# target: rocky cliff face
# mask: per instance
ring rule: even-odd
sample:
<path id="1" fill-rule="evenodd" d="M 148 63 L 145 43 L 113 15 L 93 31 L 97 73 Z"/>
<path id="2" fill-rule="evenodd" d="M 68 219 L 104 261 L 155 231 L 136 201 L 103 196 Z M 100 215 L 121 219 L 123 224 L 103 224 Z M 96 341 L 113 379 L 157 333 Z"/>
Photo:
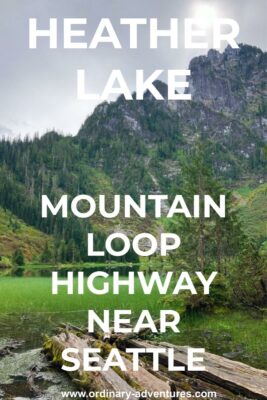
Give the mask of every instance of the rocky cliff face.
<path id="1" fill-rule="evenodd" d="M 92 165 L 103 168 L 112 178 L 120 188 L 125 189 L 127 169 L 136 169 L 136 178 L 131 175 L 133 183 L 140 191 L 152 186 L 157 182 L 159 186 L 168 187 L 171 180 L 179 175 L 179 158 L 182 152 L 188 152 L 197 139 L 205 140 L 210 148 L 210 153 L 216 173 L 226 179 L 238 180 L 255 174 L 259 180 L 264 174 L 264 158 L 263 151 L 267 138 L 267 103 L 266 99 L 267 83 L 267 54 L 254 47 L 241 44 L 239 49 L 235 50 L 228 48 L 222 54 L 214 50 L 210 50 L 208 55 L 195 58 L 190 63 L 191 74 L 190 81 L 190 90 L 192 94 L 192 102 L 170 101 L 166 99 L 167 87 L 162 81 L 154 83 L 166 100 L 157 101 L 147 92 L 143 101 L 125 101 L 121 96 L 116 102 L 101 104 L 85 122 L 76 138 L 89 152 Z"/>
<path id="2" fill-rule="evenodd" d="M 189 80 L 192 94 L 194 101 L 198 101 L 218 112 L 222 112 L 235 118 L 247 125 L 250 128 L 256 130 L 260 138 L 267 139 L 267 122 L 266 118 L 267 100 L 267 54 L 255 47 L 241 44 L 239 49 L 231 49 L 229 46 L 222 54 L 215 50 L 210 50 L 207 56 L 197 57 L 190 62 L 191 76 Z"/>

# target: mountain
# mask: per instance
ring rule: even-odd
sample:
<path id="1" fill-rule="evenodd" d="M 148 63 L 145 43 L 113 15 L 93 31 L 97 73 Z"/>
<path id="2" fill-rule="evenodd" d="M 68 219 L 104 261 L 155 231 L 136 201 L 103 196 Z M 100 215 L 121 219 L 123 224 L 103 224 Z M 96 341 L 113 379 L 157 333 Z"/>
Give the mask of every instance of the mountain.
<path id="1" fill-rule="evenodd" d="M 103 170 L 112 177 L 115 183 L 122 191 L 137 188 L 137 191 L 156 190 L 160 187 L 169 188 L 174 177 L 179 177 L 179 158 L 189 151 L 193 144 L 201 137 L 210 148 L 212 163 L 216 173 L 230 182 L 245 179 L 250 175 L 260 178 L 264 173 L 265 165 L 264 150 L 267 138 L 267 54 L 256 48 L 242 44 L 239 49 L 235 50 L 227 48 L 223 54 L 213 50 L 209 51 L 208 55 L 193 59 L 190 64 L 191 71 L 190 86 L 193 100 L 189 102 L 167 101 L 167 86 L 161 82 L 156 82 L 157 87 L 166 100 L 156 102 L 148 92 L 142 101 L 126 101 L 121 97 L 114 103 L 104 103 L 98 106 L 93 114 L 86 120 L 75 139 L 82 147 L 87 149 L 92 165 Z M 135 176 L 133 176 L 132 163 L 135 167 Z"/>
<path id="2" fill-rule="evenodd" d="M 79 193 L 87 193 L 91 195 L 104 194 L 110 199 L 114 193 L 126 193 L 136 197 L 141 193 L 166 193 L 171 195 L 178 191 L 182 180 L 181 165 L 184 159 L 189 156 L 195 144 L 201 142 L 205 144 L 207 161 L 217 177 L 224 181 L 227 187 L 239 187 L 249 180 L 254 182 L 255 187 L 264 181 L 266 174 L 267 109 L 266 90 L 267 53 L 249 45 L 240 45 L 239 49 L 234 50 L 227 48 L 222 54 L 212 49 L 207 55 L 193 59 L 190 64 L 191 71 L 190 86 L 192 93 L 192 101 L 167 101 L 167 85 L 159 81 L 154 83 L 165 99 L 157 102 L 148 91 L 142 101 L 127 101 L 121 96 L 114 102 L 100 104 L 86 120 L 75 137 L 64 137 L 55 132 L 50 132 L 39 138 L 20 140 L 10 142 L 4 139 L 0 142 L 0 204 L 28 223 L 49 234 L 53 234 L 58 239 L 58 247 L 63 246 L 60 240 L 70 247 L 61 252 L 76 254 L 80 247 L 85 247 L 86 231 L 99 231 L 99 243 L 104 240 L 103 235 L 115 229 L 125 229 L 131 232 L 138 230 L 144 221 L 115 221 L 111 223 L 98 218 L 88 221 L 80 221 L 69 217 L 66 222 L 59 218 L 50 218 L 43 220 L 40 216 L 40 202 L 41 194 L 45 193 L 52 199 L 58 199 L 64 192 L 74 196 Z M 146 221 L 145 224 L 151 227 L 152 221 Z"/>

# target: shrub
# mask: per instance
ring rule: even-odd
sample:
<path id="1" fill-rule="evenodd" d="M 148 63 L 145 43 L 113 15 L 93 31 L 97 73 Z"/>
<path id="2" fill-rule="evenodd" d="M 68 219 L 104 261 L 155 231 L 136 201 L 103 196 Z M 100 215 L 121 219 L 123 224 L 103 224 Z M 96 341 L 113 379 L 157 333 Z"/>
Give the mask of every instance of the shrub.
<path id="1" fill-rule="evenodd" d="M 0 269 L 8 269 L 12 267 L 12 264 L 9 258 L 5 257 L 1 257 L 0 260 Z"/>

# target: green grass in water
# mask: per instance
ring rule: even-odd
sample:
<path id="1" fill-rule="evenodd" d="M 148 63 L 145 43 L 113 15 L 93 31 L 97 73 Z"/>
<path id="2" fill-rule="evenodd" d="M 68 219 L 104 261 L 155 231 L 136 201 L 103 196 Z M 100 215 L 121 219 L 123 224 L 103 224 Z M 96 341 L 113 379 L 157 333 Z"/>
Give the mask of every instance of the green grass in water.
<path id="1" fill-rule="evenodd" d="M 84 295 L 77 295 L 77 289 L 74 295 L 67 295 L 66 288 L 60 287 L 58 295 L 51 295 L 51 279 L 42 277 L 28 278 L 0 277 L 0 313 L 18 313 L 47 312 L 68 312 L 70 311 L 92 309 L 99 311 L 106 309 L 132 309 L 133 313 L 137 314 L 143 309 L 149 309 L 152 314 L 156 315 L 160 308 L 158 290 L 153 290 L 150 296 L 143 294 L 140 286 L 136 284 L 136 291 L 135 295 L 129 295 L 126 287 L 121 287 L 121 293 L 118 295 L 108 294 L 99 296 L 99 295 L 90 294 L 87 288 Z M 102 285 L 100 280 L 95 284 L 99 289 Z M 111 285 L 112 280 L 111 278 L 108 280 Z M 76 286 L 77 280 L 74 281 Z"/>
<path id="2" fill-rule="evenodd" d="M 266 350 L 267 336 L 267 318 L 259 319 L 253 318 L 248 312 L 242 311 L 228 311 L 228 312 L 217 314 L 198 314 L 187 316 L 181 320 L 180 329 L 180 334 L 169 333 L 163 339 L 173 343 L 183 345 L 190 345 L 196 347 L 203 347 L 208 351 L 216 354 L 235 353 L 234 359 L 238 360 L 259 368 L 267 369 L 267 354 Z"/>
<path id="3" fill-rule="evenodd" d="M 51 295 L 51 279 L 43 277 L 16 278 L 9 277 L 0 279 L 0 319 L 7 324 L 7 332 L 13 332 L 8 328 L 13 322 L 15 331 L 21 330 L 20 338 L 23 338 L 23 331 L 29 324 L 28 341 L 32 342 L 33 338 L 32 333 L 33 329 L 40 335 L 55 327 L 61 322 L 69 322 L 83 326 L 87 325 L 87 309 L 94 309 L 101 315 L 101 310 L 128 309 L 132 310 L 133 320 L 134 322 L 143 309 L 148 309 L 154 318 L 159 318 L 159 310 L 163 307 L 157 290 L 153 290 L 150 296 L 143 295 L 140 285 L 136 284 L 136 295 L 128 295 L 127 288 L 123 287 L 120 295 L 109 294 L 98 296 L 85 291 L 85 295 L 66 295 L 66 288 L 61 288 L 59 295 Z M 183 316 L 179 325 L 180 333 L 175 334 L 171 332 L 161 335 L 158 339 L 181 345 L 190 345 L 196 347 L 203 347 L 208 351 L 218 354 L 222 354 L 232 352 L 241 354 L 234 358 L 259 368 L 267 368 L 267 355 L 266 351 L 267 335 L 267 319 L 254 319 L 247 311 L 230 311 L 217 314 L 198 314 Z M 99 288 L 101 282 L 96 283 Z M 15 321 L 11 322 L 14 317 Z"/>

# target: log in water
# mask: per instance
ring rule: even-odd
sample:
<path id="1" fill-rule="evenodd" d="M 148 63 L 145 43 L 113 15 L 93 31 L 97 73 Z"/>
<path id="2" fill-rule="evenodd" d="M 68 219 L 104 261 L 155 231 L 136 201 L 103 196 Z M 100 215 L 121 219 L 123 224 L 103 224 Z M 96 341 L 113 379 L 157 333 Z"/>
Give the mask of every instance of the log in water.
<path id="1" fill-rule="evenodd" d="M 263 399 L 267 399 L 267 371 L 257 369 L 240 362 L 232 361 L 220 356 L 205 352 L 204 363 L 206 367 L 204 371 L 197 372 L 196 376 L 206 381 L 214 383 L 222 387 L 230 390 L 234 393 L 241 394 L 257 400 Z M 177 346 L 164 342 L 158 344 L 141 340 L 130 339 L 126 339 L 125 345 L 126 344 L 132 347 L 135 346 L 139 348 L 152 347 L 174 348 L 175 352 L 174 359 L 177 365 L 187 365 L 187 346 Z M 160 356 L 162 364 L 167 365 L 168 360 L 164 353 Z"/>
<path id="2" fill-rule="evenodd" d="M 232 361 L 210 353 L 205 353 L 205 371 L 180 373 L 167 371 L 165 366 L 168 365 L 168 356 L 164 353 L 159 356 L 160 371 L 156 373 L 151 373 L 150 365 L 147 359 L 140 361 L 140 371 L 133 371 L 129 368 L 131 361 L 127 359 L 124 352 L 127 347 L 135 347 L 139 349 L 153 348 L 169 348 L 174 349 L 174 359 L 175 365 L 187 366 L 187 346 L 176 346 L 169 343 L 158 343 L 141 340 L 124 335 L 111 335 L 109 340 L 113 342 L 113 346 L 89 335 L 85 331 L 72 327 L 73 332 L 65 331 L 49 339 L 45 345 L 45 352 L 57 363 L 62 367 L 63 361 L 61 356 L 64 349 L 72 347 L 79 349 L 78 356 L 82 367 L 77 371 L 69 373 L 79 386 L 91 390 L 103 390 L 107 389 L 123 391 L 128 389 L 133 394 L 141 390 L 163 391 L 183 389 L 182 380 L 183 374 L 189 375 L 192 384 L 187 390 L 206 390 L 214 389 L 219 398 L 232 399 L 234 394 L 242 395 L 254 399 L 267 399 L 266 393 L 267 383 L 267 371 L 256 369 L 242 363 Z M 127 366 L 127 372 L 112 369 L 108 371 L 84 372 L 82 356 L 83 351 L 88 345 L 101 348 L 101 360 L 102 366 L 111 349 L 115 346 L 120 349 L 122 358 Z"/>

